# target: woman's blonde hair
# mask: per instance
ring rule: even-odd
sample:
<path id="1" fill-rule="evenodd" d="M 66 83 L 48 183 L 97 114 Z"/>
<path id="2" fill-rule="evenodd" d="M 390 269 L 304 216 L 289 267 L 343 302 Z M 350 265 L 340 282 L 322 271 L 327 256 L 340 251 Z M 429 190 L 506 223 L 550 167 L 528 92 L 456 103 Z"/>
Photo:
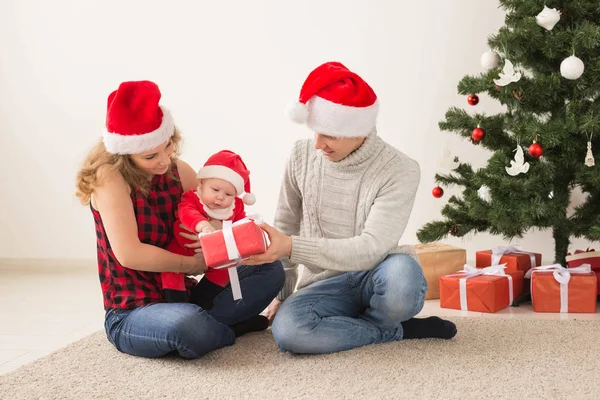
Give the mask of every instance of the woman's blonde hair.
<path id="1" fill-rule="evenodd" d="M 102 184 L 101 179 L 98 175 L 100 167 L 108 166 L 114 171 L 118 171 L 130 186 L 140 188 L 143 193 L 147 195 L 150 188 L 150 182 L 147 175 L 137 167 L 129 155 L 123 155 L 108 153 L 102 140 L 100 140 L 89 153 L 77 175 L 76 184 L 76 195 L 83 205 L 89 205 L 93 191 Z M 173 145 L 172 162 L 167 173 L 172 175 L 172 168 L 178 157 L 181 138 L 180 132 L 175 128 L 174 133 L 171 139 Z"/>

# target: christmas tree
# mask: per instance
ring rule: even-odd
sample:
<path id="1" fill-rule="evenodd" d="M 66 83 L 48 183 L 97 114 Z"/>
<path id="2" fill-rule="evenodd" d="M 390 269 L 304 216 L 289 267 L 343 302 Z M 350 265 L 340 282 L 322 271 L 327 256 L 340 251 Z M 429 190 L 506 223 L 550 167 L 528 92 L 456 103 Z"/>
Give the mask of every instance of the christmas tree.
<path id="1" fill-rule="evenodd" d="M 485 167 L 476 170 L 469 164 L 455 158 L 450 173 L 436 173 L 435 180 L 438 185 L 433 191 L 434 197 L 442 197 L 444 187 L 455 186 L 463 187 L 462 195 L 450 197 L 442 210 L 444 220 L 426 223 L 416 234 L 421 242 L 437 241 L 450 235 L 461 237 L 469 233 L 486 232 L 502 236 L 507 240 L 521 238 L 532 228 L 552 231 L 555 248 L 555 261 L 564 265 L 571 238 L 582 237 L 592 241 L 600 239 L 600 171 L 594 160 L 593 149 L 600 151 L 600 3 L 596 0 L 499 0 L 500 5 L 506 12 L 505 25 L 487 39 L 490 50 L 481 56 L 482 73 L 477 76 L 466 76 L 458 83 L 458 93 L 467 96 L 468 110 L 452 107 L 439 124 L 441 130 L 454 132 L 493 152 Z M 504 105 L 505 112 L 493 115 L 475 112 L 481 92 Z M 585 201 L 568 214 L 572 190 L 578 186 L 586 197 Z"/>

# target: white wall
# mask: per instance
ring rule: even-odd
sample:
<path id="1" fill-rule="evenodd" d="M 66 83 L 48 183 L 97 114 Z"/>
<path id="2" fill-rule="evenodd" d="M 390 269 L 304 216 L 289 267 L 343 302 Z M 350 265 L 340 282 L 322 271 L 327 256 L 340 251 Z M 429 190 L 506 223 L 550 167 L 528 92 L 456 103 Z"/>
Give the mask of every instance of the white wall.
<path id="1" fill-rule="evenodd" d="M 241 153 L 250 169 L 253 189 L 259 199 L 252 211 L 261 213 L 270 221 L 274 215 L 282 168 L 294 140 L 311 135 L 309 131 L 288 121 L 282 112 L 287 102 L 295 98 L 306 75 L 323 61 L 339 60 L 364 77 L 375 89 L 381 101 L 379 132 L 384 139 L 419 161 L 423 174 L 415 208 L 402 242 L 416 243 L 416 230 L 426 222 L 439 216 L 439 210 L 452 191 L 440 200 L 432 198 L 433 177 L 443 144 L 448 140 L 456 154 L 480 166 L 489 154 L 448 133 L 438 131 L 437 123 L 451 105 L 467 107 L 465 97 L 456 95 L 456 84 L 464 74 L 480 73 L 479 56 L 487 49 L 486 38 L 503 24 L 503 14 L 494 1 L 469 0 L 406 2 L 392 1 L 307 0 L 300 2 L 269 0 L 223 2 L 209 1 L 128 1 L 8 0 L 0 4 L 0 258 L 48 258 L 95 259 L 95 236 L 92 216 L 87 208 L 81 207 L 74 196 L 75 173 L 89 148 L 98 140 L 104 121 L 107 95 L 123 80 L 151 79 L 158 83 L 163 93 L 163 103 L 170 108 L 186 139 L 182 158 L 198 169 L 208 155 L 225 147 Z M 503 243 L 502 238 L 480 235 L 462 240 L 453 238 L 446 241 L 466 248 L 471 252 Z M 554 247 L 549 233 L 535 233 L 520 241 L 527 249 L 540 250 L 551 260 Z M 483 95 L 478 109 L 493 112 L 500 109 Z"/>

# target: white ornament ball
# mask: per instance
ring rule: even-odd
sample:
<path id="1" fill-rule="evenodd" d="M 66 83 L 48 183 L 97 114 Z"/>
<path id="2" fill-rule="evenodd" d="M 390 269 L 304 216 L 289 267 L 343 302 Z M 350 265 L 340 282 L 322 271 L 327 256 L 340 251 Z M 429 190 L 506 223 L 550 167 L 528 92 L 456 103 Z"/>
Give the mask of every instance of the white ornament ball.
<path id="1" fill-rule="evenodd" d="M 494 51 L 492 50 L 486 51 L 488 52 L 483 53 L 480 59 L 480 61 L 481 67 L 487 70 L 497 67 L 499 65 L 500 59 L 499 55 Z"/>
<path id="2" fill-rule="evenodd" d="M 560 68 L 560 72 L 563 77 L 567 79 L 574 80 L 580 78 L 584 71 L 584 64 L 581 59 L 575 56 L 570 56 L 561 62 Z"/>

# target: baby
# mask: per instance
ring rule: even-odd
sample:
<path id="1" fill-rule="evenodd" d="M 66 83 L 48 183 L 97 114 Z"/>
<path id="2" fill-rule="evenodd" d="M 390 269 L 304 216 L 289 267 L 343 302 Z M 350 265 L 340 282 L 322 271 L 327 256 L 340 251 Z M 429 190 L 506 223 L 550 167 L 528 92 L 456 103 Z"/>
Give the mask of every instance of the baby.
<path id="1" fill-rule="evenodd" d="M 179 227 L 181 223 L 190 230 L 200 233 L 209 233 L 216 230 L 210 223 L 211 220 L 227 220 L 235 222 L 246 217 L 244 205 L 252 205 L 255 201 L 254 195 L 250 193 L 249 172 L 239 155 L 228 150 L 223 150 L 211 156 L 197 174 L 199 181 L 198 187 L 183 194 L 177 212 L 177 219 L 174 225 L 174 238 L 166 249 L 172 252 L 185 255 L 194 255 L 194 249 L 183 246 L 192 242 L 179 234 L 183 230 Z M 229 275 L 227 269 L 215 269 L 209 268 L 193 291 L 191 300 L 187 298 L 187 294 L 184 284 L 184 274 L 176 273 L 161 273 L 163 293 L 167 302 L 185 302 L 189 300 L 205 309 L 210 309 L 215 296 L 222 291 L 229 282 Z M 237 197 L 243 194 L 243 198 Z"/>

